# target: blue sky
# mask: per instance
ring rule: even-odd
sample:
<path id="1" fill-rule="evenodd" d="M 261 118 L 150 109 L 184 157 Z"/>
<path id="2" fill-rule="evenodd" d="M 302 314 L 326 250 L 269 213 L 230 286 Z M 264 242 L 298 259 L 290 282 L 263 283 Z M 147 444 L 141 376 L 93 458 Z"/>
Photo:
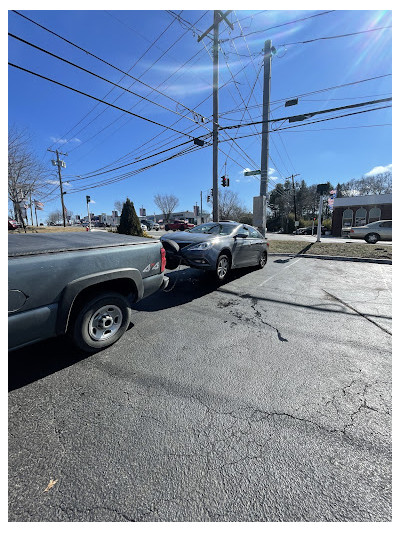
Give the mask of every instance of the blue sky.
<path id="1" fill-rule="evenodd" d="M 203 201 L 212 186 L 212 147 L 195 148 L 191 138 L 208 134 L 212 128 L 212 74 L 211 41 L 207 36 L 199 44 L 196 37 L 212 24 L 213 10 L 155 10 L 149 11 L 111 10 L 109 2 L 102 10 L 80 10 L 77 3 L 72 10 L 17 10 L 23 15 L 119 69 L 115 69 L 11 11 L 8 17 L 9 32 L 136 93 L 132 94 L 16 40 L 9 36 L 9 59 L 12 63 L 158 123 L 154 124 L 13 67 L 8 68 L 9 98 L 8 103 L 9 123 L 31 131 L 36 155 L 50 166 L 53 155 L 47 148 L 67 153 L 63 175 L 66 207 L 76 214 L 85 215 L 87 193 L 93 200 L 91 212 L 110 214 L 115 202 L 130 197 L 138 211 L 143 205 L 149 214 L 159 211 L 153 200 L 155 194 L 175 194 L 179 199 L 179 210 L 192 210 L 203 191 Z M 260 121 L 262 97 L 262 49 L 267 38 L 276 49 L 271 72 L 271 119 L 392 97 L 392 34 L 391 25 L 391 10 L 334 10 L 322 9 L 266 11 L 261 8 L 253 11 L 235 10 L 228 17 L 235 29 L 221 23 L 219 123 L 222 127 Z M 390 105 L 386 103 L 318 115 L 302 123 L 276 122 L 270 135 L 270 189 L 293 173 L 310 185 L 328 180 L 334 184 L 363 176 L 380 168 L 392 168 L 391 107 L 312 124 L 308 122 Z M 252 197 L 259 194 L 259 178 L 243 176 L 243 170 L 260 168 L 261 128 L 260 124 L 220 132 L 219 173 L 229 177 L 231 190 L 237 193 L 245 206 L 252 210 Z M 45 221 L 48 213 L 61 207 L 56 189 L 50 197 L 37 198 L 45 203 L 45 211 L 38 212 L 40 221 Z M 187 149 L 188 153 L 141 171 L 145 167 Z M 300 101 L 296 107 L 284 107 L 285 100 L 298 96 Z M 200 125 L 192 111 L 205 117 L 206 122 Z"/>

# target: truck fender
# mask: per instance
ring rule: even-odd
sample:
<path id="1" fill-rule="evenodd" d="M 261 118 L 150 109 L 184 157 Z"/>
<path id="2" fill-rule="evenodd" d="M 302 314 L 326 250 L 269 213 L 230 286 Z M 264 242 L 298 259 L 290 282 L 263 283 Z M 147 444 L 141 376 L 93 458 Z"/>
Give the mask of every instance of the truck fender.
<path id="1" fill-rule="evenodd" d="M 128 279 L 134 283 L 137 293 L 137 300 L 142 299 L 144 290 L 142 277 L 138 269 L 132 268 L 126 268 L 122 269 L 111 270 L 103 272 L 91 274 L 77 279 L 68 284 L 62 292 L 58 308 L 56 327 L 57 336 L 66 333 L 70 317 L 70 313 L 74 302 L 77 297 L 82 291 L 86 289 L 102 283 L 115 280 Z"/>

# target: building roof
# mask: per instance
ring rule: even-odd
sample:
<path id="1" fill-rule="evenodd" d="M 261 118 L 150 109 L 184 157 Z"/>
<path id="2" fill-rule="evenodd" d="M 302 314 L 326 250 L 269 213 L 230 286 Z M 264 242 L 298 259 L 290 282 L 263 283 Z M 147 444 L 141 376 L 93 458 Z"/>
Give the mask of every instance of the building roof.
<path id="1" fill-rule="evenodd" d="M 346 197 L 334 198 L 333 208 L 339 207 L 362 206 L 370 205 L 383 204 L 392 204 L 392 194 L 383 194 L 381 195 L 368 195 L 360 196 Z"/>

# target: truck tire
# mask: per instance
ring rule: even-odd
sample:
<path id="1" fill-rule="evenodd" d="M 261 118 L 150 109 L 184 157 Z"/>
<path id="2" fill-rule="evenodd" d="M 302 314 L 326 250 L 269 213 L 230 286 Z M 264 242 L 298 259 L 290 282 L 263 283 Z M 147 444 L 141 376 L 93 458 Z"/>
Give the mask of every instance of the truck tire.
<path id="1" fill-rule="evenodd" d="M 86 352 L 93 353 L 109 346 L 116 342 L 125 332 L 130 322 L 130 308 L 128 300 L 122 294 L 115 292 L 107 292 L 99 295 L 92 299 L 79 310 L 74 321 L 70 334 L 73 342 L 78 348 Z"/>

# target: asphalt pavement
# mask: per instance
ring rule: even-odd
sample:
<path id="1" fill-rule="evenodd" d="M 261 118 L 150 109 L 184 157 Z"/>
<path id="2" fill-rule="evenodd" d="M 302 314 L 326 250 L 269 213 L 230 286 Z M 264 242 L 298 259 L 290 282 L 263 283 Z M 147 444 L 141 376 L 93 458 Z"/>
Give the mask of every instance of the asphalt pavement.
<path id="1" fill-rule="evenodd" d="M 249 269 L 235 272 L 228 281 L 219 287 L 208 274 L 188 268 L 168 273 L 170 284 L 166 291 L 154 294 L 136 305 L 130 330 L 113 346 L 88 358 L 57 338 L 9 354 L 9 521 L 138 522 L 390 522 L 391 510 L 391 266 L 273 256 L 263 270 Z"/>

